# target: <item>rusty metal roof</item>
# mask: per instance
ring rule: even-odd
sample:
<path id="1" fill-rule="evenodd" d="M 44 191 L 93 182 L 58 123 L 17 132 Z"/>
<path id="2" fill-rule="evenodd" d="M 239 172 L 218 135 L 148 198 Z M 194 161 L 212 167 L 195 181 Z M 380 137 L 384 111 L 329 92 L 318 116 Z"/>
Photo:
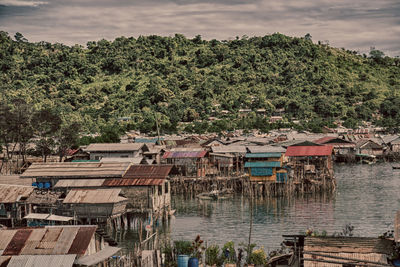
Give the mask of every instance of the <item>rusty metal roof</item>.
<path id="1" fill-rule="evenodd" d="M 70 191 L 69 192 L 62 203 L 67 204 L 97 204 L 114 203 L 118 203 L 127 199 L 119 196 L 121 189 L 75 189 Z"/>
<path id="2" fill-rule="evenodd" d="M 190 152 L 165 152 L 163 156 L 164 159 L 173 158 L 202 158 L 206 155 L 207 151 L 194 151 Z"/>
<path id="3" fill-rule="evenodd" d="M 328 156 L 332 154 L 333 147 L 329 145 L 326 146 L 289 146 L 286 151 L 285 156 L 291 157 L 306 156 Z"/>
<path id="4" fill-rule="evenodd" d="M 133 178 L 152 179 L 165 179 L 169 174 L 173 166 L 169 165 L 132 165 L 128 170 L 123 177 L 124 179 L 127 178 Z"/>
<path id="5" fill-rule="evenodd" d="M 2 256 L 25 255 L 54 255 L 75 254 L 84 255 L 97 228 L 97 226 L 92 225 L 90 226 L 48 226 L 40 228 L 27 228 L 12 230 L 0 230 L 0 250 L 4 249 Z"/>
<path id="6" fill-rule="evenodd" d="M 0 184 L 0 203 L 13 203 L 20 200 L 21 196 L 26 198 L 33 192 L 34 188 L 34 187 L 30 186 L 12 185 L 4 185 Z"/>
<path id="7" fill-rule="evenodd" d="M 34 229 L 21 229 L 17 230 L 13 237 L 8 244 L 4 251 L 2 255 L 19 255 L 25 244 L 31 234 L 33 230 Z M 2 230 L 5 231 L 7 230 Z"/>
<path id="8" fill-rule="evenodd" d="M 122 179 L 108 179 L 104 181 L 103 186 L 115 187 L 134 186 L 145 186 L 162 185 L 166 179 L 141 178 L 124 178 Z"/>
<path id="9" fill-rule="evenodd" d="M 86 251 L 88 247 L 91 240 L 91 238 L 94 234 L 96 230 L 96 227 L 80 227 L 72 243 L 68 252 L 68 254 L 74 254 L 83 255 Z M 90 238 L 87 237 L 91 236 L 90 237 Z"/>
<path id="10" fill-rule="evenodd" d="M 132 163 L 126 162 L 109 163 L 93 162 L 63 162 L 59 163 L 35 163 L 30 166 L 21 176 L 21 178 L 56 178 L 60 179 L 67 178 L 113 178 L 122 177 L 125 173 L 131 164 Z"/>
<path id="11" fill-rule="evenodd" d="M 92 152 L 119 152 L 136 151 L 140 150 L 143 146 L 145 144 L 141 143 L 94 143 L 96 144 L 91 144 L 83 151 Z"/>

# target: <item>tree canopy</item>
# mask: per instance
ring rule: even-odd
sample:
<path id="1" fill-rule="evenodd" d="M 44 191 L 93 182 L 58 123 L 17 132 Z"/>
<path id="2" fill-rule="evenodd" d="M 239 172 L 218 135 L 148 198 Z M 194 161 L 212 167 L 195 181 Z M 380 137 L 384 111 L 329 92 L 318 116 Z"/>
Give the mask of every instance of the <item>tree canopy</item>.
<path id="1" fill-rule="evenodd" d="M 344 120 L 349 125 L 355 126 L 360 120 L 369 120 L 394 129 L 400 122 L 399 98 L 400 62 L 398 58 L 390 58 L 374 48 L 368 57 L 343 49 L 333 48 L 325 44 L 314 44 L 309 33 L 303 38 L 293 38 L 278 33 L 261 37 L 244 37 L 231 40 L 204 40 L 199 36 L 189 39 L 180 34 L 170 37 L 153 36 L 120 37 L 112 41 L 104 40 L 88 42 L 86 47 L 44 42 L 31 43 L 18 32 L 13 40 L 6 32 L 0 32 L 0 102 L 13 104 L 14 99 L 22 99 L 37 110 L 49 109 L 59 115 L 65 125 L 72 119 L 87 132 L 99 132 L 117 124 L 128 129 L 138 129 L 148 132 L 156 130 L 156 119 L 162 132 L 175 132 L 179 123 L 194 123 L 186 129 L 192 131 L 206 131 L 226 129 L 251 128 L 269 129 L 268 120 L 259 117 L 257 110 L 264 109 L 267 117 L 273 115 L 275 110 L 285 108 L 284 121 L 301 120 L 307 129 L 316 129 L 321 125 L 326 125 L 337 119 Z M 251 109 L 251 116 L 243 120 L 239 115 L 239 109 Z M 219 121 L 209 122 L 209 116 L 218 117 Z M 111 141 L 116 138 L 108 135 Z M 384 116 L 375 116 L 378 112 Z"/>

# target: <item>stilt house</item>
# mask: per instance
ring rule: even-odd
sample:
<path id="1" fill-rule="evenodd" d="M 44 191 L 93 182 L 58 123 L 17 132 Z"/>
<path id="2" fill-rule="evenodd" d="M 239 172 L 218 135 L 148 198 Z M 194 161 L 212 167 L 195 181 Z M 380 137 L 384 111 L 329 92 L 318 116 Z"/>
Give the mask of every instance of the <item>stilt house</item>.
<path id="1" fill-rule="evenodd" d="M 171 174 L 176 175 L 188 176 L 205 177 L 208 164 L 208 158 L 206 158 L 207 153 L 208 152 L 201 148 L 177 148 L 165 152 L 163 156 L 163 160 L 168 164 L 174 165 L 171 171 Z"/>
<path id="2" fill-rule="evenodd" d="M 291 174 L 296 182 L 314 181 L 323 182 L 327 179 L 333 179 L 333 168 L 332 157 L 333 147 L 329 145 L 320 145 L 310 142 L 304 142 L 296 145 L 290 146 L 287 149 L 285 155 L 288 159 L 288 165 L 291 169 Z"/>
<path id="3" fill-rule="evenodd" d="M 248 171 L 251 182 L 266 181 L 280 183 L 287 182 L 288 178 L 287 170 L 283 163 L 283 152 L 270 152 L 268 153 L 247 153 L 245 157 L 246 159 L 245 167 Z"/>
<path id="4" fill-rule="evenodd" d="M 12 185 L 0 185 L 0 224 L 7 226 L 14 227 L 17 222 L 22 220 L 23 217 L 27 214 L 27 210 L 25 208 L 24 202 L 34 190 L 34 187 L 30 186 Z"/>

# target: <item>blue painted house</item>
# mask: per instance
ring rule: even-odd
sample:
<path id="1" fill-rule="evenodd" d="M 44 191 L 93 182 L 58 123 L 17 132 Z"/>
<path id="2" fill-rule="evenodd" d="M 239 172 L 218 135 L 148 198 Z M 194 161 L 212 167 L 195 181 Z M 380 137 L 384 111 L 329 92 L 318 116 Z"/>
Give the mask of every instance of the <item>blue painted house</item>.
<path id="1" fill-rule="evenodd" d="M 250 181 L 259 182 L 259 181 L 263 182 L 267 181 L 280 183 L 287 182 L 288 178 L 287 170 L 283 163 L 283 153 L 279 152 L 271 152 L 269 153 L 247 153 L 245 156 L 246 161 L 245 164 L 245 168 L 248 170 Z"/>

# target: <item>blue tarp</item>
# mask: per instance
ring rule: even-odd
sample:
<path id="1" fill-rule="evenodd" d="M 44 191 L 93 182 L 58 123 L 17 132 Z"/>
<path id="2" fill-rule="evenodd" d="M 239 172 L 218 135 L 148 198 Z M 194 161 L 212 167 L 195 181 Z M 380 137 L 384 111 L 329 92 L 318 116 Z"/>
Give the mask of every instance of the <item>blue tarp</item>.
<path id="1" fill-rule="evenodd" d="M 272 167 L 281 167 L 281 162 L 277 161 L 263 161 L 261 162 L 246 162 L 245 164 L 245 168 L 253 168 Z"/>
<path id="2" fill-rule="evenodd" d="M 273 169 L 271 168 L 251 168 L 251 175 L 254 176 L 269 176 L 273 175 Z"/>

